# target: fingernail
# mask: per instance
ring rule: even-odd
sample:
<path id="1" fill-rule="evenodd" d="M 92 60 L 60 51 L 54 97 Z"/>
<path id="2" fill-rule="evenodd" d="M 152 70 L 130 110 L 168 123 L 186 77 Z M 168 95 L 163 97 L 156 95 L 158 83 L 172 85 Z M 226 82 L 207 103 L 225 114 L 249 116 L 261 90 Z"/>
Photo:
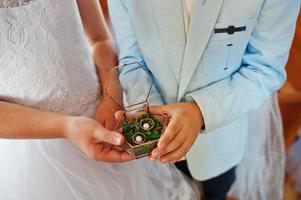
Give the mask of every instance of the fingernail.
<path id="1" fill-rule="evenodd" d="M 168 161 L 166 159 L 162 159 L 161 161 L 160 159 L 161 163 L 166 163 Z"/>
<path id="2" fill-rule="evenodd" d="M 122 137 L 118 135 L 117 134 L 114 138 L 114 142 L 116 145 L 120 145 L 122 142 Z"/>
<path id="3" fill-rule="evenodd" d="M 156 152 L 152 152 L 152 157 L 157 158 L 159 156 L 158 152 L 154 151 Z"/>
<path id="4" fill-rule="evenodd" d="M 153 157 L 149 157 L 149 158 L 151 161 L 155 161 L 157 160 Z"/>

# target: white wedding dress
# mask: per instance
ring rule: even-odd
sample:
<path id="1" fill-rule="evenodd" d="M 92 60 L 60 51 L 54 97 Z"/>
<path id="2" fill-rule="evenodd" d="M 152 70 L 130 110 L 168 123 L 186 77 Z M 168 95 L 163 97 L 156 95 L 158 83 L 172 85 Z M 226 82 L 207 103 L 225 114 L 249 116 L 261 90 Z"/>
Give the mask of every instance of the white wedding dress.
<path id="1" fill-rule="evenodd" d="M 84 35 L 76 0 L 32 0 L 28 3 L 14 7 L 0 7 L 0 99 L 6 101 L 44 110 L 54 111 L 71 115 L 83 115 L 93 117 L 100 99 L 98 78 Z M 64 139 L 56 139 L 54 140 L 0 140 L 0 200 L 123 200 L 192 200 L 198 198 L 191 183 L 172 165 L 164 165 L 144 159 L 120 164 L 111 164 L 92 161 L 68 141 Z M 9 0 L 5 0 L 9 5 Z"/>

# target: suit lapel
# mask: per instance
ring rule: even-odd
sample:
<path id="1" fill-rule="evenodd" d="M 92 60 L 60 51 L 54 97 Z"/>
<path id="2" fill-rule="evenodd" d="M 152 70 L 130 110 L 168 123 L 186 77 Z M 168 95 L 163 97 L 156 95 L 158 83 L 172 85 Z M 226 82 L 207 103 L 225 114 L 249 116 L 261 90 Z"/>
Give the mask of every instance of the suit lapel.
<path id="1" fill-rule="evenodd" d="M 185 43 L 185 29 L 184 24 L 182 4 L 182 0 L 152 0 L 155 17 L 155 19 L 162 44 L 167 58 L 170 66 L 178 82 L 179 82 L 182 64 L 184 55 Z"/>
<path id="2" fill-rule="evenodd" d="M 186 50 L 185 49 L 182 71 L 180 78 L 180 83 L 179 87 L 178 100 L 182 98 L 189 83 L 193 75 L 210 38 L 211 35 L 214 28 L 214 26 L 219 15 L 223 0 L 195 0 L 193 7 L 191 19 L 189 27 Z"/>
<path id="3" fill-rule="evenodd" d="M 178 83 L 171 67 L 169 61 L 167 57 L 166 50 L 163 45 L 158 26 L 154 9 L 155 9 L 152 0 L 129 0 L 126 5 L 127 5 L 128 12 L 132 28 L 133 28 L 133 33 L 138 44 L 144 60 L 155 77 L 156 82 L 158 87 L 163 91 L 162 95 L 163 99 L 167 102 L 174 102 L 177 98 L 177 94 L 175 94 L 178 90 Z"/>

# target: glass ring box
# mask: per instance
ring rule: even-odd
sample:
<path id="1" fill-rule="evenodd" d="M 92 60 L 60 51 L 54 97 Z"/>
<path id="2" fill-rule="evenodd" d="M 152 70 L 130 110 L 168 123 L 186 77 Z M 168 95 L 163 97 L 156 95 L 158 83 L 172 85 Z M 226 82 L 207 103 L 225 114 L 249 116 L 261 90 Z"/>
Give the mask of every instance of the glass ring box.
<path id="1" fill-rule="evenodd" d="M 161 99 L 161 97 L 157 91 L 150 71 L 140 64 L 135 62 L 116 67 L 112 69 L 105 90 L 107 96 L 109 96 L 112 101 L 116 106 L 112 106 L 112 108 L 117 107 L 120 109 L 116 110 L 112 109 L 114 113 L 118 111 L 123 114 L 121 118 L 117 120 L 117 125 L 116 129 L 124 135 L 126 141 L 122 146 L 128 153 L 137 159 L 149 155 L 154 148 L 156 148 L 158 140 L 163 133 L 168 122 L 168 117 L 164 114 L 152 114 L 149 110 L 149 104 L 151 99 Z"/>

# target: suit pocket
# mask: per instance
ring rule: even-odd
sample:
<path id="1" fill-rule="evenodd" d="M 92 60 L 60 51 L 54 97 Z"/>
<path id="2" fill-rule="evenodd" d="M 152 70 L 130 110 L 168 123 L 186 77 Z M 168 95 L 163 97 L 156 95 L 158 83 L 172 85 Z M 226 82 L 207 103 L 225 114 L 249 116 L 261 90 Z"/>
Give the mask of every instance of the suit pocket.
<path id="1" fill-rule="evenodd" d="M 246 49 L 250 35 L 254 26 L 256 19 L 252 20 L 245 21 L 239 22 L 222 22 L 216 24 L 214 30 L 202 57 L 201 61 L 203 69 L 203 73 L 208 76 L 219 79 L 225 78 L 235 72 L 241 65 L 242 59 Z"/>

